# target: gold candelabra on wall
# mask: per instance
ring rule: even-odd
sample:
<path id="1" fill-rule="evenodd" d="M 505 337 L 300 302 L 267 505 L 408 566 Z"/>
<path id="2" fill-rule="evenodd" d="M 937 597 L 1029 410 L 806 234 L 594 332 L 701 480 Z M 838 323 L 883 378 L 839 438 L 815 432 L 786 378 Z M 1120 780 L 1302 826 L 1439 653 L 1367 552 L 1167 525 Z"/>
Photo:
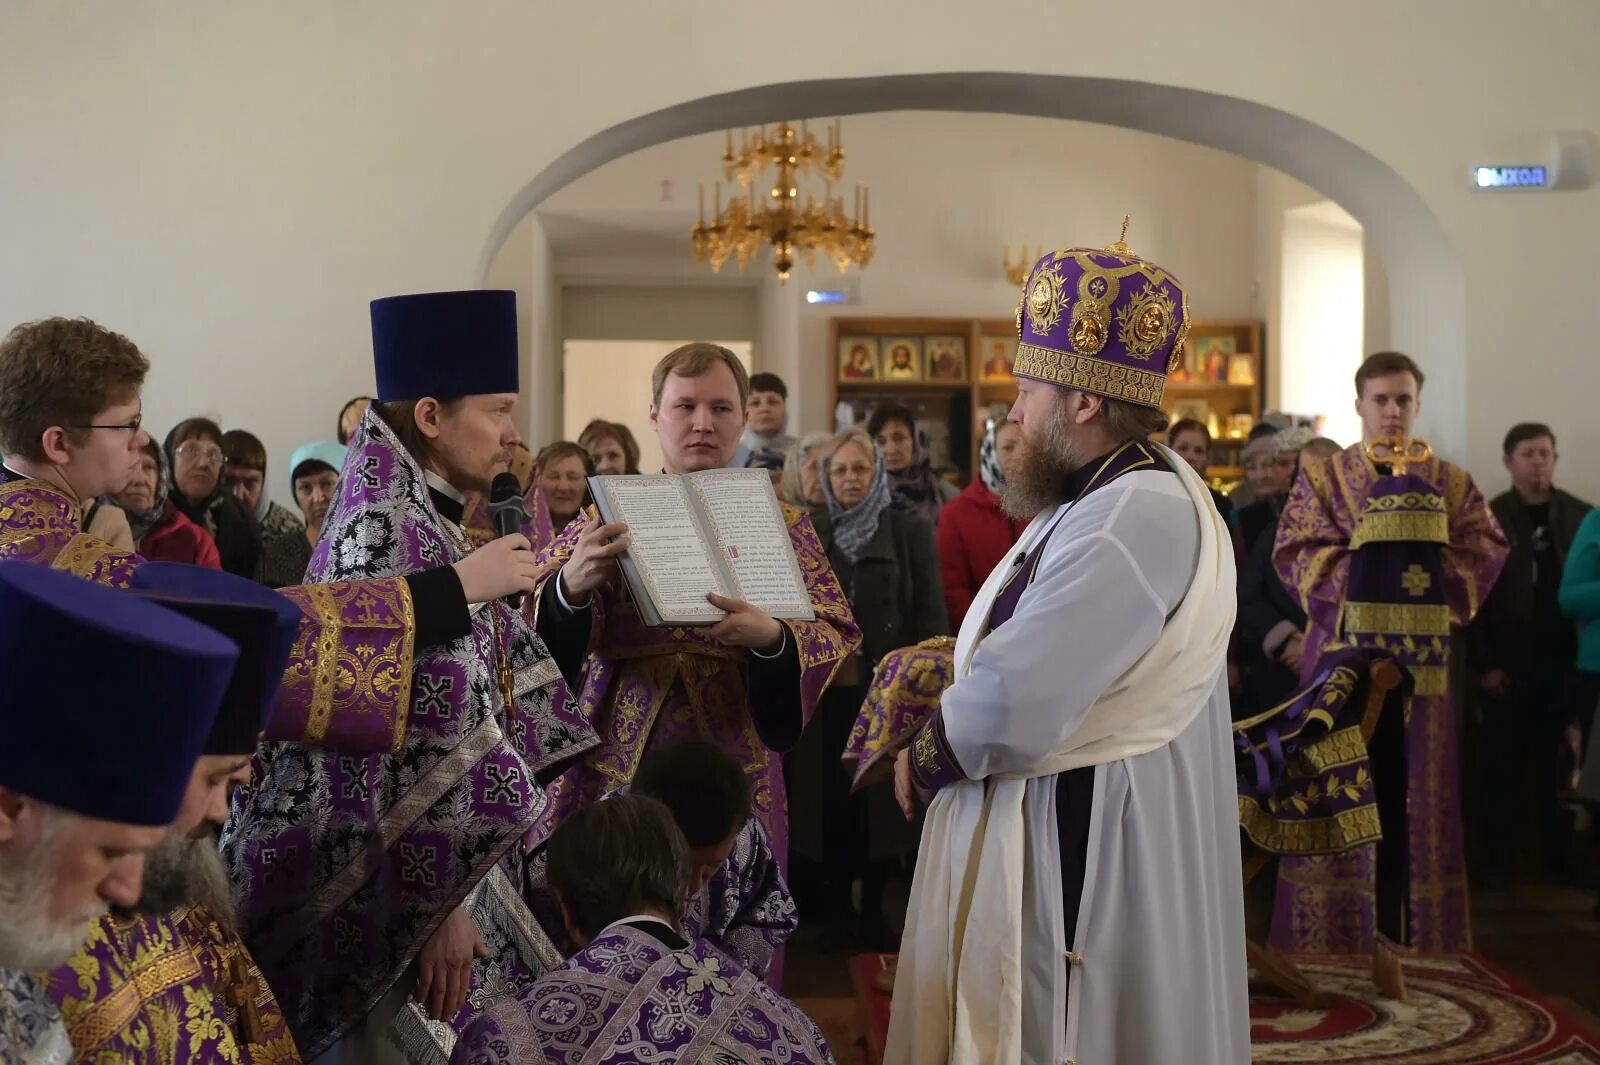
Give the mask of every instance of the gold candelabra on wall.
<path id="1" fill-rule="evenodd" d="M 1028 245 L 1021 246 L 1019 250 L 1020 260 L 1014 264 L 1011 259 L 1011 246 L 1005 245 L 1003 252 L 1003 267 L 1007 278 L 1013 286 L 1020 288 L 1026 280 L 1033 263 L 1044 253 L 1042 248 L 1030 255 Z"/>

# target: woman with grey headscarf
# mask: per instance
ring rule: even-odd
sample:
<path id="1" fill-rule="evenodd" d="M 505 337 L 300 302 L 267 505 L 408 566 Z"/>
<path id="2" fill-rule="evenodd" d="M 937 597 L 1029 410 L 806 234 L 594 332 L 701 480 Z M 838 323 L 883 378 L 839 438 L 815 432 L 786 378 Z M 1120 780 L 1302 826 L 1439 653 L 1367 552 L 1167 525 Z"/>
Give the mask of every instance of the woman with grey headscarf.
<path id="1" fill-rule="evenodd" d="M 778 488 L 779 497 L 784 502 L 806 511 L 811 511 L 827 506 L 821 485 L 821 463 L 825 461 L 826 446 L 833 438 L 831 433 L 816 431 L 805 435 L 790 446 L 786 455 Z"/>
<path id="2" fill-rule="evenodd" d="M 893 509 L 885 464 L 867 433 L 855 427 L 832 439 L 820 484 L 827 508 L 813 515 L 816 530 L 863 633 L 862 649 L 842 666 L 788 764 L 792 874 L 802 907 L 822 913 L 832 940 L 874 950 L 894 941 L 886 932 L 881 893 L 888 873 L 898 859 L 915 852 L 918 831 L 899 816 L 887 781 L 854 798 L 840 758 L 877 663 L 886 652 L 949 632 L 932 527 L 919 516 Z M 857 916 L 851 902 L 853 880 L 863 881 L 861 911 Z"/>
<path id="3" fill-rule="evenodd" d="M 1248 555 L 1262 531 L 1275 524 L 1293 486 L 1301 449 L 1312 441 L 1314 433 L 1306 427 L 1291 427 L 1253 441 L 1244 449 L 1243 463 L 1255 496 L 1253 503 L 1239 509 L 1236 524 L 1241 555 Z"/>

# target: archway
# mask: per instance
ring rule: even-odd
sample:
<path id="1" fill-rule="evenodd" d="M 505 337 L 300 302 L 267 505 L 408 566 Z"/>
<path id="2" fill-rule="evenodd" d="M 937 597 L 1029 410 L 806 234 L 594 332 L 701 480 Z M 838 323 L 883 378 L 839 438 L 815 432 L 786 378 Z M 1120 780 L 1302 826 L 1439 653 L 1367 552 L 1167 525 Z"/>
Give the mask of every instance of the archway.
<path id="1" fill-rule="evenodd" d="M 568 151 L 528 182 L 500 213 L 480 252 L 479 277 L 485 276 L 498 249 L 519 221 L 552 193 L 602 164 L 653 144 L 717 130 L 794 119 L 904 110 L 1004 113 L 1102 123 L 1193 142 L 1266 164 L 1314 188 L 1342 206 L 1361 223 L 1386 267 L 1392 345 L 1414 355 L 1429 370 L 1428 400 L 1420 429 L 1443 451 L 1460 454 L 1466 446 L 1465 287 L 1460 263 L 1440 223 L 1413 188 L 1380 159 L 1330 130 L 1292 114 L 1259 103 L 1181 87 L 1118 79 L 991 72 L 928 74 L 796 82 L 760 86 L 691 101 L 649 113 L 598 132 Z"/>

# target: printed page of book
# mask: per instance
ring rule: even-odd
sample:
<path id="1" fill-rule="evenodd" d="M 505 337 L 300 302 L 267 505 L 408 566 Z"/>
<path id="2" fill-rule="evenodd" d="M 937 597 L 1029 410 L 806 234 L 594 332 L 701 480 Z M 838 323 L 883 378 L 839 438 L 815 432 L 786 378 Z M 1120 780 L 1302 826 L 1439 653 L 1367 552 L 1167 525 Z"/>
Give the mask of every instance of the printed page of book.
<path id="1" fill-rule="evenodd" d="M 756 605 L 776 619 L 811 620 L 815 617 L 784 518 L 767 472 L 759 469 L 727 469 L 698 472 L 687 476 L 716 542 L 712 545 L 720 560 L 730 568 L 738 588 L 737 596 Z"/>
<path id="2" fill-rule="evenodd" d="M 669 625 L 713 624 L 726 615 L 706 601 L 708 591 L 733 596 L 737 594 L 727 577 L 712 561 L 705 535 L 699 524 L 683 478 L 669 475 L 626 475 L 590 478 L 591 487 L 607 521 L 622 521 L 629 526 L 630 545 L 623 559 L 631 560 L 630 585 L 643 611 L 646 599 L 658 617 L 646 617 L 647 622 Z"/>

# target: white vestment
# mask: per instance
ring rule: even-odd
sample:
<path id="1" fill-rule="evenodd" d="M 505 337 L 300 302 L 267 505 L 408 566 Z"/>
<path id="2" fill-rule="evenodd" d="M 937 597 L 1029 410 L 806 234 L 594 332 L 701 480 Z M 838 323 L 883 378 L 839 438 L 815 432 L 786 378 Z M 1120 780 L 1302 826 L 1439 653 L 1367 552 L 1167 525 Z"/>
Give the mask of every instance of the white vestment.
<path id="1" fill-rule="evenodd" d="M 956 651 L 957 680 L 942 699 L 944 737 L 968 779 L 941 789 L 928 812 L 902 947 L 885 1061 L 890 1065 L 1005 1063 L 1104 1065 L 1244 1065 L 1250 1056 L 1238 818 L 1224 658 L 1235 607 L 1235 576 L 1228 534 L 1197 474 L 1164 448 L 1163 456 L 1176 471 L 1129 472 L 1034 520 L 1011 556 L 997 567 L 965 618 Z M 1085 869 L 1073 943 L 1067 943 L 1056 803 L 1059 773 L 1095 766 Z M 991 634 L 987 620 L 999 589 L 1045 535 L 1039 566 L 1010 619 Z"/>

